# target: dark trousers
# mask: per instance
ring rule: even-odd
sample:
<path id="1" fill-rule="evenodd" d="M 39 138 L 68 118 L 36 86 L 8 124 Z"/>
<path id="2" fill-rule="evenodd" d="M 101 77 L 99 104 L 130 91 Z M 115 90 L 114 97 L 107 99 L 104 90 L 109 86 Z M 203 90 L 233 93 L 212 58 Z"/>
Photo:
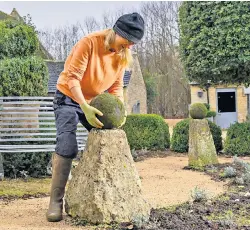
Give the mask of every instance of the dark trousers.
<path id="1" fill-rule="evenodd" d="M 57 90 L 54 97 L 53 106 L 55 115 L 56 127 L 57 131 L 56 136 L 56 147 L 55 149 L 56 153 L 64 157 L 74 159 L 78 152 L 78 147 L 77 143 L 76 134 L 77 126 L 79 122 L 89 131 L 93 128 L 87 121 L 85 116 L 78 103 L 62 93 L 58 90 Z"/>

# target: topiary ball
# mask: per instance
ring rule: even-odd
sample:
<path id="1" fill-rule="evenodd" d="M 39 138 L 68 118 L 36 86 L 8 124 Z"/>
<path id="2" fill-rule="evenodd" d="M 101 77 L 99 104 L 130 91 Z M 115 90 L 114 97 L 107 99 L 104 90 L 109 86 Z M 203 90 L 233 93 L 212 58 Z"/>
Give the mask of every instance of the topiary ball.
<path id="1" fill-rule="evenodd" d="M 111 94 L 107 93 L 104 93 L 97 96 L 91 101 L 90 105 L 101 111 L 103 114 L 103 116 L 96 115 L 97 117 L 104 125 L 101 129 L 107 129 L 118 128 L 122 123 L 124 119 L 125 115 L 125 108 L 121 100 L 117 97 Z"/>
<path id="2" fill-rule="evenodd" d="M 208 111 L 206 107 L 203 103 L 195 103 L 191 105 L 190 108 L 190 112 L 189 110 L 190 116 L 194 119 L 202 119 L 206 117 Z"/>

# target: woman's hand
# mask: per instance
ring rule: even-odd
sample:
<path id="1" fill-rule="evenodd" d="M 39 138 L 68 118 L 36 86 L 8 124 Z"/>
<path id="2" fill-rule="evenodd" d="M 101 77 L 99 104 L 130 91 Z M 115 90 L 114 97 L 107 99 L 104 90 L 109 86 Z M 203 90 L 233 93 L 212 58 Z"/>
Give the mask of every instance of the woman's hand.
<path id="1" fill-rule="evenodd" d="M 89 124 L 93 126 L 94 127 L 98 128 L 102 128 L 103 127 L 103 123 L 102 123 L 97 119 L 96 114 L 100 116 L 103 116 L 103 113 L 102 112 L 86 103 L 83 104 L 79 106 L 81 107 L 81 108 L 84 113 Z"/>

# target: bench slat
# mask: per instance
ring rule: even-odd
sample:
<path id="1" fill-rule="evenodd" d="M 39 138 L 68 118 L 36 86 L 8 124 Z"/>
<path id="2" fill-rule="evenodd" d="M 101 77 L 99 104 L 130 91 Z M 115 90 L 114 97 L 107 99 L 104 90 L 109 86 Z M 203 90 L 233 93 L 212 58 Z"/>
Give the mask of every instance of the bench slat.
<path id="1" fill-rule="evenodd" d="M 56 141 L 56 138 L 12 138 L 10 139 L 0 139 L 0 142 L 18 142 L 29 141 L 33 142 L 38 141 Z M 76 137 L 77 140 L 85 140 L 88 138 L 84 137 Z"/>
<path id="2" fill-rule="evenodd" d="M 51 101 L 10 101 L 6 102 L 8 101 L 2 101 L 4 102 L 0 102 L 0 105 L 38 105 L 36 104 L 41 105 L 53 105 L 53 102 Z"/>
<path id="3" fill-rule="evenodd" d="M 39 149 L 27 150 L 23 149 L 7 150 L 0 150 L 1 153 L 26 153 L 27 151 L 27 153 L 31 152 L 29 153 L 42 152 L 55 152 L 55 149 L 53 148 L 51 149 Z M 84 147 L 78 147 L 78 151 L 80 151 L 84 150 Z"/>
<path id="4" fill-rule="evenodd" d="M 16 136 L 14 137 L 21 136 L 56 136 L 56 133 L 11 133 L 5 134 L 7 133 L 1 134 L 0 132 L 0 137 L 12 137 Z M 79 136 L 87 136 L 88 134 L 84 132 L 77 132 L 76 135 Z"/>
<path id="5" fill-rule="evenodd" d="M 33 130 L 40 131 L 45 131 L 47 130 L 56 131 L 56 128 L 48 128 L 50 127 L 46 128 L 30 128 L 26 127 L 28 128 L 2 128 L 1 127 L 0 132 L 7 131 L 16 131 L 14 132 L 23 131 L 32 131 L 30 130 L 35 131 Z"/>
<path id="6" fill-rule="evenodd" d="M 6 111 L 19 110 L 17 111 L 22 110 L 26 110 L 24 111 L 29 110 L 51 110 L 49 111 L 53 110 L 52 111 L 54 110 L 52 106 L 50 107 L 2 107 L 2 109 L 0 109 L 2 111 Z"/>
<path id="7" fill-rule="evenodd" d="M 54 115 L 53 117 L 24 117 L 26 118 L 22 117 L 0 117 L 1 122 L 2 121 L 6 121 L 5 120 L 7 121 L 18 120 L 30 120 L 28 121 L 33 120 L 37 121 L 40 120 L 55 120 L 55 119 Z"/>
<path id="8" fill-rule="evenodd" d="M 54 112 L 9 112 L 5 111 L 7 112 L 0 112 L 0 115 L 54 115 Z M 28 116 L 27 118 L 29 118 Z"/>
<path id="9" fill-rule="evenodd" d="M 6 126 L 13 125 L 11 126 L 18 125 L 16 126 L 31 125 L 40 125 L 40 126 L 44 125 L 48 125 L 55 126 L 55 122 L 39 122 L 41 123 L 37 122 L 12 122 L 14 123 L 8 122 L 0 122 L 0 126 Z"/>
<path id="10" fill-rule="evenodd" d="M 25 100 L 29 99 L 30 100 L 35 100 L 33 99 L 38 100 L 52 100 L 55 98 L 53 97 L 47 97 L 31 96 L 14 96 L 10 97 L 0 97 L 0 100 Z"/>
<path id="11" fill-rule="evenodd" d="M 53 148 L 55 147 L 55 143 L 54 145 L 0 145 L 0 149 L 29 149 L 38 148 L 38 149 L 45 148 L 43 149 L 48 148 Z M 85 144 L 81 143 L 80 145 L 78 142 L 78 146 L 85 146 Z"/>
<path id="12" fill-rule="evenodd" d="M 8 122 L 0 122 L 0 126 L 11 126 L 9 125 L 13 126 L 15 125 L 17 126 L 30 125 L 34 126 L 32 125 L 39 125 L 40 127 L 44 125 L 46 125 L 55 126 L 55 122 L 40 122 L 32 121 L 30 122 L 12 122 L 14 123 Z M 81 123 L 80 123 L 76 126 L 79 127 L 83 127 Z"/>
<path id="13" fill-rule="evenodd" d="M 31 153 L 36 152 L 55 152 L 55 149 L 51 148 L 53 149 L 35 149 L 31 150 L 27 149 L 29 150 L 24 149 L 20 149 L 4 150 L 0 150 L 1 153 L 22 153 L 26 152 L 24 153 L 29 152 Z"/>
<path id="14" fill-rule="evenodd" d="M 0 132 L 7 131 L 15 131 L 15 132 L 27 130 L 25 131 L 32 131 L 30 130 L 35 131 L 33 130 L 38 131 L 45 131 L 47 130 L 56 131 L 56 128 L 51 128 L 47 127 L 49 128 L 2 128 L 1 127 Z M 87 129 L 83 128 L 79 128 L 76 130 L 80 131 L 84 131 Z"/>

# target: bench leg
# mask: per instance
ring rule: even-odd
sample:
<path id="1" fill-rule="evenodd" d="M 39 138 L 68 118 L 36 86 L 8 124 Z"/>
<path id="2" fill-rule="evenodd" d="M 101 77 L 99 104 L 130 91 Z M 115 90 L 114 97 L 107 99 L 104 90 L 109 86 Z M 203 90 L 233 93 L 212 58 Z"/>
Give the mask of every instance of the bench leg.
<path id="1" fill-rule="evenodd" d="M 49 208 L 46 214 L 46 217 L 49 222 L 56 222 L 62 220 L 63 200 L 64 195 L 65 191 L 65 187 L 67 182 L 72 163 L 72 159 L 66 158 L 56 154 L 53 155 L 52 166 L 52 179 L 51 190 Z"/>

